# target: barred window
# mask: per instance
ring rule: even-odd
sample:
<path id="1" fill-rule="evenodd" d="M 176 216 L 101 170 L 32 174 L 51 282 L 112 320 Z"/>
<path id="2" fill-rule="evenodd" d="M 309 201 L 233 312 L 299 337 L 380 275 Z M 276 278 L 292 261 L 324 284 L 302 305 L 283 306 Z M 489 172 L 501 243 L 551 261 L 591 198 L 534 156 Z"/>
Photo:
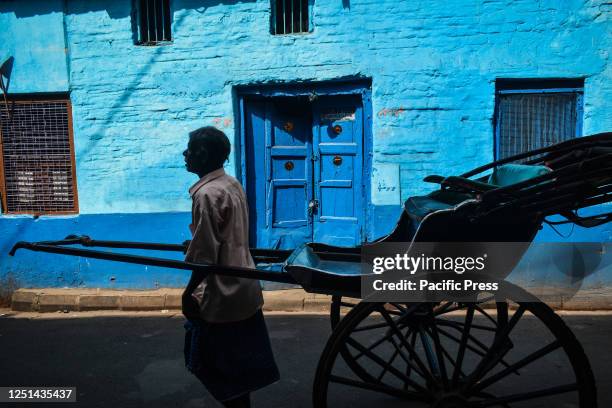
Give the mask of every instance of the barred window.
<path id="1" fill-rule="evenodd" d="M 137 35 L 137 44 L 142 45 L 155 45 L 159 43 L 167 42 L 172 40 L 171 31 L 171 17 L 170 0 L 137 0 L 136 8 L 137 26 L 138 24 Z"/>
<path id="2" fill-rule="evenodd" d="M 72 137 L 71 106 L 69 100 L 18 100 L 0 104 L 0 171 L 0 177 L 3 212 L 11 213 L 48 214 L 57 214 L 76 213 L 78 209 L 75 181 L 74 154 Z"/>
<path id="3" fill-rule="evenodd" d="M 309 0 L 272 0 L 272 34 L 279 35 L 284 34 L 305 33 L 309 33 Z"/>
<path id="4" fill-rule="evenodd" d="M 582 135 L 582 110 L 583 80 L 543 80 L 538 81 L 530 80 L 498 80 L 496 96 L 496 156 L 498 160 L 531 150 L 552 145 Z"/>

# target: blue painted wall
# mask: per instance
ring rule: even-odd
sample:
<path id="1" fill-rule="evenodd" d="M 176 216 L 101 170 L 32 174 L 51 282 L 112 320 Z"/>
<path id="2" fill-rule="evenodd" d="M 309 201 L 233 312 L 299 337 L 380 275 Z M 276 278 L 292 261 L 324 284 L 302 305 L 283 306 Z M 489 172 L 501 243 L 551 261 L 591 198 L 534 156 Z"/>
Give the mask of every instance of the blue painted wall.
<path id="1" fill-rule="evenodd" d="M 174 42 L 168 46 L 140 47 L 133 44 L 130 0 L 3 1 L 0 5 L 0 22 L 9 28 L 0 33 L 0 52 L 16 57 L 10 91 L 14 93 L 69 91 L 72 103 L 80 215 L 67 221 L 0 217 L 2 248 L 17 238 L 39 239 L 61 237 L 78 229 L 95 237 L 114 238 L 121 227 L 128 238 L 180 242 L 185 238 L 189 207 L 188 186 L 196 180 L 184 170 L 181 155 L 188 131 L 203 125 L 216 125 L 237 139 L 235 86 L 258 83 L 318 81 L 355 77 L 372 79 L 373 143 L 372 211 L 367 234 L 371 239 L 388 231 L 396 221 L 401 201 L 410 196 L 427 192 L 430 187 L 420 181 L 426 174 L 455 174 L 493 159 L 493 121 L 495 78 L 585 78 L 584 101 L 584 134 L 612 130 L 612 114 L 606 101 L 612 100 L 612 71 L 609 65 L 611 6 L 604 1 L 458 0 L 441 2 L 381 0 L 315 0 L 312 9 L 313 32 L 306 35 L 272 36 L 269 31 L 270 0 L 172 0 Z M 11 261 L 0 254 L 1 273 L 13 272 L 24 286 L 71 285 L 108 286 L 106 265 L 83 266 L 83 261 L 35 258 L 25 254 Z M 162 272 L 130 268 L 123 282 L 130 287 L 154 287 L 156 281 L 165 286 L 179 284 Z M 611 240 L 610 228 L 581 233 L 577 227 L 568 239 Z M 36 268 L 42 263 L 53 270 L 76 274 L 74 279 L 56 280 L 55 274 Z M 238 143 L 227 168 L 230 173 L 239 174 Z M 40 235 L 22 233 L 20 225 Z"/>
<path id="2" fill-rule="evenodd" d="M 188 277 L 184 271 L 155 267 L 142 267 L 137 265 L 121 264 L 91 259 L 70 257 L 26 251 L 18 251 L 14 257 L 5 256 L 15 242 L 23 240 L 27 241 L 54 240 L 63 238 L 70 232 L 75 234 L 145 242 L 170 242 L 180 243 L 189 238 L 189 232 L 186 226 L 190 221 L 190 213 L 166 212 L 168 213 L 89 215 L 33 218 L 29 217 L 3 217 L 0 221 L 0 231 L 3 231 L 3 237 L 0 241 L 1 264 L 3 276 L 15 279 L 23 285 L 38 287 L 74 287 L 79 286 L 121 288 L 152 288 L 184 285 Z M 183 254 L 163 251 L 147 251 L 148 256 L 182 259 Z M 123 253 L 138 254 L 138 251 L 122 250 Z"/>
<path id="3" fill-rule="evenodd" d="M 63 0 L 35 0 L 31 1 L 0 1 L 0 65 L 9 57 L 14 57 L 14 63 L 9 85 L 9 93 L 64 92 L 69 90 L 69 75 L 67 63 L 67 57 L 68 51 L 65 40 L 65 33 L 63 23 Z"/>

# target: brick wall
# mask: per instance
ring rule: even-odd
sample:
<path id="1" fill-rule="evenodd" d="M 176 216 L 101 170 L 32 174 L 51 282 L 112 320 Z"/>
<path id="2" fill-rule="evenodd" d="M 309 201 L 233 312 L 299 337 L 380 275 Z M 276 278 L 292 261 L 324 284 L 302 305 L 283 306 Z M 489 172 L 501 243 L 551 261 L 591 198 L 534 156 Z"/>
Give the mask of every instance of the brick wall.
<path id="1" fill-rule="evenodd" d="M 143 48 L 133 45 L 129 0 L 68 1 L 66 25 L 70 62 L 81 208 L 83 213 L 136 212 L 187 210 L 189 205 L 185 190 L 193 179 L 183 171 L 181 154 L 189 130 L 202 125 L 215 124 L 234 136 L 235 109 L 232 97 L 232 86 L 260 82 L 325 80 L 352 76 L 373 78 L 374 140 L 374 167 L 383 162 L 400 166 L 402 199 L 424 189 L 421 179 L 429 173 L 455 173 L 492 159 L 493 144 L 494 80 L 498 77 L 585 77 L 585 134 L 611 129 L 612 115 L 604 102 L 611 99 L 611 72 L 607 62 L 610 45 L 609 7 L 602 1 L 471 1 L 315 0 L 312 11 L 313 32 L 306 35 L 270 36 L 270 1 L 173 1 L 173 45 Z"/>
<path id="2" fill-rule="evenodd" d="M 374 174 L 400 173 L 401 199 L 428 189 L 421 179 L 428 174 L 454 174 L 492 159 L 495 78 L 584 78 L 584 134 L 612 130 L 612 71 L 608 63 L 611 46 L 610 5 L 602 0 L 450 0 L 446 1 L 348 0 L 311 0 L 313 31 L 308 35 L 270 36 L 270 0 L 173 0 L 173 45 L 154 47 L 134 46 L 130 0 L 67 0 L 63 1 L 15 0 L 0 2 L 0 23 L 9 28 L 0 33 L 1 57 L 16 56 L 10 92 L 71 92 L 81 217 L 0 217 L 0 252 L 5 255 L 16 240 L 58 239 L 70 233 L 81 233 L 104 239 L 180 242 L 188 237 L 189 199 L 186 188 L 196 180 L 184 170 L 182 155 L 188 131 L 204 125 L 216 125 L 235 138 L 236 111 L 233 86 L 269 82 L 319 81 L 353 77 L 372 78 Z M 174 271 L 133 266 L 110 267 L 106 262 L 23 252 L 14 258 L 0 255 L 0 280 L 15 276 L 20 286 L 52 286 L 133 287 L 182 286 L 187 276 Z M 388 231 L 396 220 L 399 202 L 394 206 L 376 206 L 368 233 L 372 238 Z M 596 232 L 575 227 L 570 241 L 610 241 L 612 223 Z M 589 285 L 611 284 L 611 272 L 592 275 Z M 560 239 L 548 229 L 539 234 L 549 240 Z M 234 173 L 237 160 L 233 156 L 227 170 Z M 374 185 L 372 201 L 378 203 Z"/>

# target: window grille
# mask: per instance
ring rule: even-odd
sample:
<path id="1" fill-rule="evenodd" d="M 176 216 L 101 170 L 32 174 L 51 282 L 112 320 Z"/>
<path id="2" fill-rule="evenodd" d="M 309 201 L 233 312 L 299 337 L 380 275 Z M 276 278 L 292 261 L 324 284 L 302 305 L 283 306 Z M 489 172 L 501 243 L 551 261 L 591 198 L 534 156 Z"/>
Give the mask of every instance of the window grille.
<path id="1" fill-rule="evenodd" d="M 171 23 L 170 0 L 138 0 L 138 6 L 137 10 L 138 20 L 138 44 L 145 45 L 154 45 L 161 42 L 171 41 Z"/>
<path id="2" fill-rule="evenodd" d="M 582 88 L 534 88 L 530 89 L 505 89 L 497 91 L 496 136 L 496 153 L 497 159 L 501 159 L 535 149 L 552 145 L 581 135 L 582 129 Z"/>
<path id="3" fill-rule="evenodd" d="M 76 195 L 70 105 L 68 100 L 34 101 L 9 101 L 7 109 L 1 106 L 0 113 L 1 137 L 0 152 L 3 192 L 2 197 L 3 211 L 11 213 L 49 214 L 52 213 L 73 213 L 77 211 L 77 199 Z"/>
<path id="4" fill-rule="evenodd" d="M 305 33 L 309 32 L 309 0 L 273 0 L 272 11 L 272 31 L 275 35 L 299 33 Z"/>

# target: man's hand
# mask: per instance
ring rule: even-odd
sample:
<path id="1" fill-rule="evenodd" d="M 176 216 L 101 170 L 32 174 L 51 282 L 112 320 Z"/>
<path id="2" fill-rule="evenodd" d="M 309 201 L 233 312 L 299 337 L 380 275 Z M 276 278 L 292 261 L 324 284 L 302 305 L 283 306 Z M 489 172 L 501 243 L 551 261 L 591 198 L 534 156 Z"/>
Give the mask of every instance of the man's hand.
<path id="1" fill-rule="evenodd" d="M 199 319 L 199 306 L 195 300 L 191 295 L 191 292 L 184 290 L 182 297 L 182 312 L 185 317 L 189 320 L 195 320 Z"/>
<path id="2" fill-rule="evenodd" d="M 193 297 L 192 294 L 195 289 L 203 280 L 207 274 L 203 272 L 197 271 L 193 271 L 189 282 L 182 295 L 182 312 L 185 317 L 190 320 L 199 319 L 200 315 L 199 305 Z"/>

